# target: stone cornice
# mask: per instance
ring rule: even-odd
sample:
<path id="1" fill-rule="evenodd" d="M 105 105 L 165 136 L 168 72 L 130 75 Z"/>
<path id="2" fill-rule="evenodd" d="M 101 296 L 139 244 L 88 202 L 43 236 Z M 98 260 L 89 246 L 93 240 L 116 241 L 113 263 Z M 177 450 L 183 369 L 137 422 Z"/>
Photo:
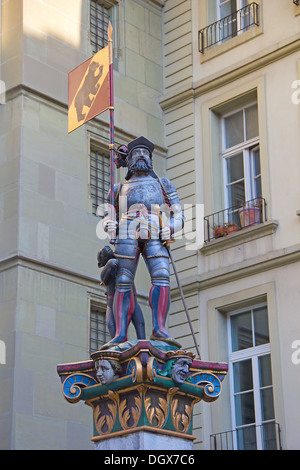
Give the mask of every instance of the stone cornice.
<path id="1" fill-rule="evenodd" d="M 160 10 L 164 7 L 165 3 L 165 0 L 138 0 L 138 4 L 139 3 L 143 6 L 147 5 L 155 10 L 159 9 Z"/>
<path id="2" fill-rule="evenodd" d="M 7 102 L 21 96 L 35 100 L 37 103 L 41 103 L 67 116 L 68 112 L 68 105 L 62 101 L 23 84 L 21 84 L 6 90 L 6 100 Z M 84 125 L 88 133 L 92 134 L 93 133 L 99 137 L 99 127 L 109 130 L 109 122 L 102 119 L 99 114 L 98 116 L 89 121 Z M 115 124 L 115 142 L 128 142 L 136 138 L 138 136 L 127 132 Z M 160 157 L 165 157 L 167 153 L 167 148 L 159 144 L 155 143 L 155 148 Z"/>
<path id="3" fill-rule="evenodd" d="M 32 270 L 44 274 L 81 285 L 91 290 L 96 290 L 99 295 L 104 294 L 104 289 L 99 287 L 100 277 L 94 276 L 84 272 L 75 271 L 67 267 L 58 265 L 57 264 L 20 254 L 15 253 L 10 257 L 0 260 L 0 273 L 18 267 Z M 137 291 L 137 294 L 140 299 L 147 300 L 148 298 L 148 293 Z"/>
<path id="4" fill-rule="evenodd" d="M 300 36 L 299 34 L 285 42 L 277 43 L 237 63 L 235 66 L 231 66 L 205 78 L 181 87 L 174 87 L 174 89 L 160 98 L 160 106 L 165 111 L 180 103 L 190 99 L 194 99 L 206 93 L 210 92 L 266 66 L 300 50 Z"/>
<path id="5" fill-rule="evenodd" d="M 230 282 L 234 282 L 243 278 L 259 274 L 266 271 L 279 268 L 296 262 L 300 262 L 300 245 L 296 245 L 291 247 L 280 249 L 270 253 L 246 260 L 240 263 L 234 264 L 230 266 L 202 274 L 192 278 L 186 277 L 181 280 L 182 288 L 185 295 L 190 295 L 198 293 L 199 291 L 211 288 Z M 180 293 L 174 280 L 171 286 L 171 298 L 176 299 L 180 298 Z"/>
<path id="6" fill-rule="evenodd" d="M 75 282 L 78 284 L 87 285 L 92 288 L 99 287 L 99 280 L 97 277 L 89 275 L 83 272 L 76 272 L 66 267 L 42 260 L 21 254 L 15 254 L 3 260 L 0 260 L 0 272 L 17 267 L 21 267 L 29 269 L 46 274 L 52 276 L 59 277 L 63 279 L 68 281 Z"/>
<path id="7" fill-rule="evenodd" d="M 249 227 L 243 229 L 224 237 L 216 239 L 212 241 L 205 243 L 203 247 L 200 250 L 201 253 L 205 255 L 209 255 L 220 251 L 229 248 L 239 245 L 242 243 L 248 242 L 266 236 L 270 235 L 275 232 L 278 226 L 278 222 L 274 221 L 270 221 L 264 223 Z"/>

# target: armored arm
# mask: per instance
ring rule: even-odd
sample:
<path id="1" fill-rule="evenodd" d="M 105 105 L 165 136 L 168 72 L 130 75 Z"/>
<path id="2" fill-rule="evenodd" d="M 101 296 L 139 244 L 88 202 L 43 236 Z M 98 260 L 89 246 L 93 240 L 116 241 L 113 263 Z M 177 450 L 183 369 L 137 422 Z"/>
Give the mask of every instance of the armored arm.
<path id="1" fill-rule="evenodd" d="M 105 231 L 110 233 L 116 231 L 117 231 L 119 220 L 119 196 L 121 184 L 117 184 L 115 185 L 114 186 L 114 208 L 111 207 L 110 202 L 110 191 L 108 192 L 107 197 L 107 207 L 104 213 L 103 226 Z"/>
<path id="2" fill-rule="evenodd" d="M 169 213 L 169 220 L 167 225 L 169 226 L 171 235 L 179 231 L 183 228 L 184 224 L 184 216 L 180 201 L 178 196 L 177 191 L 173 183 L 169 180 L 165 178 L 161 178 L 160 181 L 163 189 L 165 201 L 166 202 L 167 210 Z"/>

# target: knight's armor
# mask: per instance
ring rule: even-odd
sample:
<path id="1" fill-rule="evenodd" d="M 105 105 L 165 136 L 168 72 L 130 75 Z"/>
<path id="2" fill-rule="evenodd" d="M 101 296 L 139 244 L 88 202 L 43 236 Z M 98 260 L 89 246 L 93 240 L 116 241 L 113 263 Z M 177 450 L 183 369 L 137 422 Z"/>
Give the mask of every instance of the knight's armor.
<path id="1" fill-rule="evenodd" d="M 123 184 L 115 185 L 114 192 L 115 201 L 116 219 L 118 223 L 117 238 L 115 249 L 115 256 L 119 261 L 116 282 L 116 292 L 114 300 L 114 311 L 117 329 L 116 334 L 111 343 L 126 341 L 127 331 L 127 326 L 130 320 L 131 291 L 140 254 L 142 254 L 151 277 L 151 289 L 149 297 L 149 302 L 152 309 L 153 319 L 153 329 L 152 338 L 168 340 L 170 338 L 165 328 L 165 323 L 170 301 L 170 292 L 169 283 L 170 277 L 169 256 L 168 251 L 160 239 L 160 224 L 157 206 L 159 206 L 161 213 L 168 215 L 164 219 L 165 225 L 169 226 L 171 235 L 183 228 L 183 214 L 175 187 L 167 178 L 159 179 L 151 173 L 139 175 L 134 174 Z"/>

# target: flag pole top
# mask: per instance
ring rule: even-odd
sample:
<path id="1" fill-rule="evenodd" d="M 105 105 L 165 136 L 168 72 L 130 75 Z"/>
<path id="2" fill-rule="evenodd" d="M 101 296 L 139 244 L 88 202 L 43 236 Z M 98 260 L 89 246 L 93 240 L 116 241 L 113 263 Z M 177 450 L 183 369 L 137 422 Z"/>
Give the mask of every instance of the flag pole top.
<path id="1" fill-rule="evenodd" d="M 112 42 L 112 39 L 113 29 L 110 21 L 109 21 L 107 33 L 108 35 L 108 42 Z"/>

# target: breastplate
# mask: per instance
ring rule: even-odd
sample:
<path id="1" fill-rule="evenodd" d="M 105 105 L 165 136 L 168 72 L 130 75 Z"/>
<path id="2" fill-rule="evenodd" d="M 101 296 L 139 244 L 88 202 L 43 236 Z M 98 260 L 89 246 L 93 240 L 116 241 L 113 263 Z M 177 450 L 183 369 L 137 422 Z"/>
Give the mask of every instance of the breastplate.
<path id="1" fill-rule="evenodd" d="M 135 208 L 139 204 L 143 204 L 149 211 L 154 210 L 154 206 L 157 204 L 161 206 L 164 202 L 162 191 L 159 182 L 150 176 L 139 176 L 141 177 L 136 177 L 123 184 L 120 194 L 120 209 L 122 213 L 124 213 L 130 210 Z"/>

